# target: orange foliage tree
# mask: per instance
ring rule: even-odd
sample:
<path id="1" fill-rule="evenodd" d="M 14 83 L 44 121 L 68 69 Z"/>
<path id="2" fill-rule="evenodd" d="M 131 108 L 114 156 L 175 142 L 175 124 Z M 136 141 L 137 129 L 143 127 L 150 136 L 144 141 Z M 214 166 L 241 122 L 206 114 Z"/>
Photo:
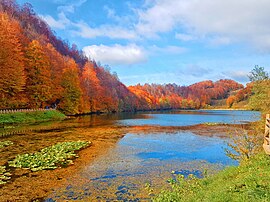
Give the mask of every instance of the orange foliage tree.
<path id="1" fill-rule="evenodd" d="M 49 60 L 44 51 L 43 48 L 39 42 L 35 40 L 33 40 L 28 46 L 26 50 L 26 69 L 27 75 L 26 90 L 29 100 L 29 105 L 31 108 L 35 108 L 44 107 L 46 104 L 49 99 L 50 101 L 51 95 L 51 89 L 52 85 L 50 68 L 49 61 Z"/>
<path id="2" fill-rule="evenodd" d="M 79 112 L 79 107 L 82 93 L 81 90 L 80 86 L 79 73 L 77 65 L 73 59 L 66 57 L 65 65 L 65 69 L 63 71 L 62 79 L 61 83 L 63 90 L 64 88 L 63 96 L 60 102 L 59 107 L 64 113 L 69 114 L 75 114 Z"/>
<path id="3" fill-rule="evenodd" d="M 229 96 L 227 100 L 226 99 L 226 103 L 229 108 L 232 107 L 233 103 L 235 102 L 236 98 L 235 96 Z"/>
<path id="4" fill-rule="evenodd" d="M 1 102 L 0 108 L 11 108 L 16 107 L 21 98 L 18 97 L 18 93 L 22 92 L 25 86 L 24 62 L 24 58 L 21 44 L 18 37 L 21 31 L 18 24 L 10 19 L 6 14 L 1 13 L 0 16 L 0 76 L 0 104 Z M 17 98 L 17 104 L 15 103 Z"/>
<path id="5" fill-rule="evenodd" d="M 86 62 L 85 66 L 84 66 L 81 79 L 82 87 L 84 94 L 84 98 L 85 108 L 86 112 L 94 112 L 98 110 L 99 110 L 100 107 L 98 106 L 100 101 L 102 88 L 101 88 L 99 79 L 97 77 L 96 71 L 95 71 L 93 63 L 89 62 Z"/>
<path id="6" fill-rule="evenodd" d="M 63 56 L 51 45 L 53 44 L 48 43 L 44 48 L 44 50 L 49 59 L 50 71 L 51 79 L 52 83 L 51 94 L 51 99 L 50 103 L 54 103 L 62 97 L 63 91 L 64 90 L 61 84 L 62 78 L 63 70 L 65 67 L 65 60 Z"/>

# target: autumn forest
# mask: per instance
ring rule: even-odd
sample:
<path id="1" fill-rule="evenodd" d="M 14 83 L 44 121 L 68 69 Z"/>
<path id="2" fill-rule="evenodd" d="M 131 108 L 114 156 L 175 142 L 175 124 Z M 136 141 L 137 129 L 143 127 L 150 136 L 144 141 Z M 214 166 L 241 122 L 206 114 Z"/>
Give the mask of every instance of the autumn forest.
<path id="1" fill-rule="evenodd" d="M 167 109 L 196 109 L 209 106 L 221 99 L 227 99 L 227 106 L 231 107 L 235 102 L 239 102 L 246 99 L 251 92 L 251 84 L 246 87 L 232 80 L 223 79 L 215 82 L 211 81 L 204 81 L 188 86 L 182 86 L 174 84 L 148 84 L 131 86 L 127 87 L 119 80 L 116 73 L 111 73 L 109 68 L 99 65 L 99 63 L 86 57 L 74 44 L 70 45 L 68 42 L 58 38 L 50 28 L 33 10 L 31 4 L 25 4 L 21 7 L 13 1 L 7 0 L 0 1 L 0 76 L 0 109 L 44 108 L 58 108 L 66 114 L 129 111 Z"/>

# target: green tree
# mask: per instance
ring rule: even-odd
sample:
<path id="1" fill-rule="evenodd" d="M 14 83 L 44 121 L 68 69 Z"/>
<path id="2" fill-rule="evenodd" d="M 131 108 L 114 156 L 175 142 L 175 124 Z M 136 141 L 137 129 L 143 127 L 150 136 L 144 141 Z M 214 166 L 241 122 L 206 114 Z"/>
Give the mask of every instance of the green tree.
<path id="1" fill-rule="evenodd" d="M 26 89 L 29 100 L 29 106 L 33 108 L 45 107 L 47 101 L 50 100 L 51 96 L 51 87 L 52 85 L 49 59 L 48 58 L 43 50 L 43 49 L 39 42 L 35 40 L 33 40 L 28 46 L 26 52 L 26 59 L 27 57 L 26 63 L 27 81 L 27 85 Z"/>
<path id="2" fill-rule="evenodd" d="M 250 77 L 249 75 L 250 80 L 254 82 L 254 84 L 252 90 L 252 95 L 249 100 L 249 104 L 250 108 L 254 110 L 258 110 L 262 112 L 263 113 L 269 113 L 270 111 L 270 80 L 268 74 L 264 69 L 263 67 L 255 66 L 255 67 L 252 71 Z"/>
<path id="3" fill-rule="evenodd" d="M 249 104 L 250 108 L 254 110 L 258 110 L 262 112 L 263 114 L 268 113 L 270 112 L 270 80 L 262 80 L 264 81 L 256 82 L 255 82 L 253 87 L 252 90 L 252 95 L 249 100 Z"/>
<path id="4" fill-rule="evenodd" d="M 253 70 L 252 70 L 248 76 L 251 82 L 253 82 L 267 80 L 269 79 L 269 75 L 268 74 L 264 69 L 264 67 L 260 67 L 257 65 L 256 65 Z"/>

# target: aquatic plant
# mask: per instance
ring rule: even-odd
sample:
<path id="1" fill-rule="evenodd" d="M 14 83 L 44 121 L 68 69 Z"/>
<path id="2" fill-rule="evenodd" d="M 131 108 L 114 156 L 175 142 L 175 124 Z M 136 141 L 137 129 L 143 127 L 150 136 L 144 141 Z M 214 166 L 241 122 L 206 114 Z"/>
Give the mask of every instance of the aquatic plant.
<path id="1" fill-rule="evenodd" d="M 1 141 L 0 144 L 0 149 L 1 149 L 8 146 L 13 145 L 13 142 L 11 141 Z"/>
<path id="2" fill-rule="evenodd" d="M 76 151 L 86 147 L 89 146 L 90 142 L 82 141 L 78 141 L 74 142 L 66 142 L 58 143 L 55 145 L 48 147 L 45 148 L 38 152 L 30 154 L 25 154 L 17 155 L 14 160 L 13 160 L 9 162 L 9 166 L 19 168 L 23 168 L 30 169 L 33 171 L 38 171 L 48 169 L 55 169 L 60 166 L 65 166 L 69 165 L 73 163 L 72 159 L 78 157 L 75 153 L 74 151 Z"/>
<path id="3" fill-rule="evenodd" d="M 4 185 L 3 184 L 7 183 L 7 182 L 10 178 L 11 174 L 10 173 L 6 171 L 6 167 L 4 166 L 0 166 L 0 185 Z"/>

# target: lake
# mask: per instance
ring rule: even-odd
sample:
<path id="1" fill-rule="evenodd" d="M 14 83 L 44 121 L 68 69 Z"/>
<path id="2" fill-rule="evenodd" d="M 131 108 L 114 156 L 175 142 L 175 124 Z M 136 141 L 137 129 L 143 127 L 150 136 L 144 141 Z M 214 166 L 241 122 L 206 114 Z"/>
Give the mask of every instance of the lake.
<path id="1" fill-rule="evenodd" d="M 154 187 L 164 186 L 164 184 L 167 179 L 175 177 L 175 173 L 187 176 L 192 174 L 198 177 L 203 177 L 203 171 L 207 169 L 221 169 L 225 166 L 232 165 L 237 165 L 237 162 L 232 160 L 225 155 L 224 150 L 226 147 L 225 139 L 217 137 L 208 137 L 197 135 L 188 131 L 183 132 L 164 133 L 160 132 L 156 133 L 140 134 L 127 133 L 113 148 L 104 155 L 98 158 L 93 162 L 85 167 L 75 178 L 70 179 L 72 183 L 55 191 L 47 201 L 58 199 L 72 200 L 130 200 L 134 201 L 150 199 L 142 195 L 143 185 L 150 184 Z M 199 110 L 197 111 L 184 111 L 144 113 L 137 114 L 133 116 L 129 115 L 116 118 L 114 123 L 127 126 L 149 125 L 172 126 L 182 126 L 199 124 L 207 122 L 220 123 L 245 123 L 259 119 L 259 113 L 247 111 L 213 111 Z"/>
<path id="2" fill-rule="evenodd" d="M 186 130 L 162 130 L 174 126 L 189 126 L 206 123 L 220 123 L 237 124 L 255 121 L 260 118 L 260 113 L 251 111 L 194 110 L 190 111 L 143 112 L 134 114 L 128 113 L 80 117 L 60 122 L 39 124 L 30 126 L 23 126 L 13 129 L 1 129 L 2 139 L 10 140 L 21 146 L 23 152 L 39 149 L 56 141 L 66 141 L 78 139 L 89 140 L 94 144 L 89 148 L 81 152 L 81 158 L 75 160 L 75 167 L 79 165 L 72 174 L 65 176 L 68 180 L 57 185 L 49 194 L 45 201 L 74 200 L 93 201 L 113 201 L 117 200 L 130 201 L 149 200 L 160 188 L 168 186 L 167 179 L 175 178 L 176 174 L 181 174 L 186 177 L 191 174 L 201 178 L 206 171 L 211 174 L 230 165 L 237 165 L 237 162 L 227 157 L 224 151 L 228 139 L 220 136 L 217 131 L 210 131 L 212 135 L 202 135 Z M 20 148 L 18 147 L 5 155 L 10 156 L 14 155 Z M 137 130 L 137 127 L 143 127 L 148 126 L 147 130 Z M 162 126 L 162 129 L 154 130 L 157 126 Z"/>

